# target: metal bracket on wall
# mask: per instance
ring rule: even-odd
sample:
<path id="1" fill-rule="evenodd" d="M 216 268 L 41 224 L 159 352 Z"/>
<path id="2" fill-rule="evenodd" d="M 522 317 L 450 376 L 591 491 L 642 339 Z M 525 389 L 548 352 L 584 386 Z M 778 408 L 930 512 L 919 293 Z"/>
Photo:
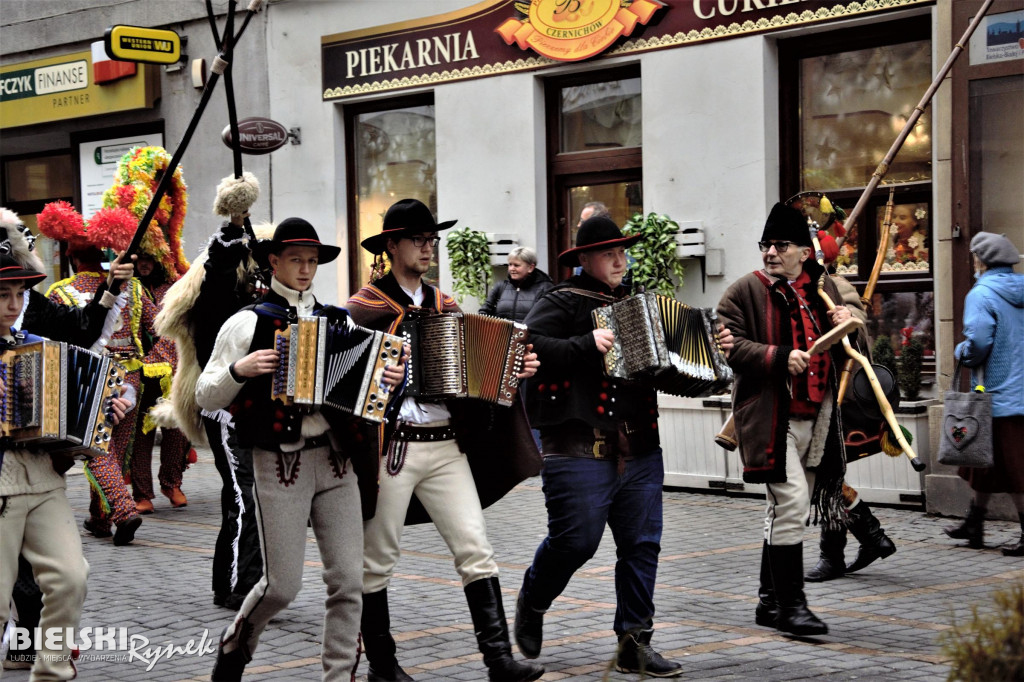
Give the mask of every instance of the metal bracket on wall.
<path id="1" fill-rule="evenodd" d="M 292 145 L 301 145 L 301 127 L 295 127 L 288 130 L 288 137 Z"/>

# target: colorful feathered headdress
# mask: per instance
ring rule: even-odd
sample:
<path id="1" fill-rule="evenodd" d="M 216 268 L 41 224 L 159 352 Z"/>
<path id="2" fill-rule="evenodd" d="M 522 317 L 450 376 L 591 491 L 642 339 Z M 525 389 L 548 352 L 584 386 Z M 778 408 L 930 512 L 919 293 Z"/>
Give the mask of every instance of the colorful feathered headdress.
<path id="1" fill-rule="evenodd" d="M 140 243 L 140 252 L 150 256 L 161 267 L 168 282 L 174 282 L 189 269 L 189 264 L 184 255 L 181 238 L 187 209 L 187 188 L 183 179 L 182 170 L 179 165 L 175 170 L 168 190 L 161 199 L 157 210 Z M 128 210 L 136 219 L 136 223 L 143 218 L 155 191 L 162 173 L 169 165 L 172 156 L 160 146 L 136 147 L 122 157 L 118 164 L 113 185 L 103 194 L 103 207 Z"/>

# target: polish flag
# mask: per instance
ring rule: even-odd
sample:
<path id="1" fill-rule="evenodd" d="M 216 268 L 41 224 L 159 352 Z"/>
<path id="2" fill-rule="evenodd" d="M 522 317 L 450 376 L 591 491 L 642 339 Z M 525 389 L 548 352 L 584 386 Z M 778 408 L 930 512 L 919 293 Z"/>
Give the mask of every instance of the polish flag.
<path id="1" fill-rule="evenodd" d="M 113 60 L 106 53 L 103 41 L 98 41 L 91 44 L 91 48 L 94 84 L 99 84 L 134 75 L 136 71 L 136 62 Z"/>

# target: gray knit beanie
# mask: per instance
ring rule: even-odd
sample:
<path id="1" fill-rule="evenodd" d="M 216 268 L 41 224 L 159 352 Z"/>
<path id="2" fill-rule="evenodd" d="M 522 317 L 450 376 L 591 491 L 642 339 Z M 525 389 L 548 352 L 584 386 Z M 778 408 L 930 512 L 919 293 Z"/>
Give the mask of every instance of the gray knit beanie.
<path id="1" fill-rule="evenodd" d="M 1012 266 L 1020 261 L 1020 253 L 1011 241 L 1003 234 L 999 235 L 989 232 L 980 232 L 973 237 L 970 243 L 970 249 L 987 267 Z"/>

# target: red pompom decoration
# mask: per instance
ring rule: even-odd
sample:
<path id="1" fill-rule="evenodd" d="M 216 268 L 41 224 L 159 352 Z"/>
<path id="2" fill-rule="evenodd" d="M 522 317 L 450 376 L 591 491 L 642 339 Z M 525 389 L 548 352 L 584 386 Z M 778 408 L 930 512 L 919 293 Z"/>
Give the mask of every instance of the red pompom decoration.
<path id="1" fill-rule="evenodd" d="M 838 258 L 839 250 L 837 243 L 827 232 L 819 229 L 818 234 L 819 244 L 823 255 L 825 264 L 829 264 L 833 262 Z"/>
<path id="2" fill-rule="evenodd" d="M 189 465 L 195 464 L 197 461 L 197 451 L 193 448 L 188 452 L 187 460 Z"/>
<path id="3" fill-rule="evenodd" d="M 86 231 L 83 217 L 72 205 L 65 201 L 56 201 L 45 205 L 43 211 L 37 215 L 37 224 L 40 230 L 46 237 L 58 241 L 67 241 L 80 238 Z"/>
<path id="4" fill-rule="evenodd" d="M 138 221 L 132 213 L 124 208 L 102 208 L 93 215 L 88 225 L 88 231 L 92 238 L 92 244 L 100 248 L 111 248 L 117 251 L 123 251 L 130 244 L 135 233 Z"/>

